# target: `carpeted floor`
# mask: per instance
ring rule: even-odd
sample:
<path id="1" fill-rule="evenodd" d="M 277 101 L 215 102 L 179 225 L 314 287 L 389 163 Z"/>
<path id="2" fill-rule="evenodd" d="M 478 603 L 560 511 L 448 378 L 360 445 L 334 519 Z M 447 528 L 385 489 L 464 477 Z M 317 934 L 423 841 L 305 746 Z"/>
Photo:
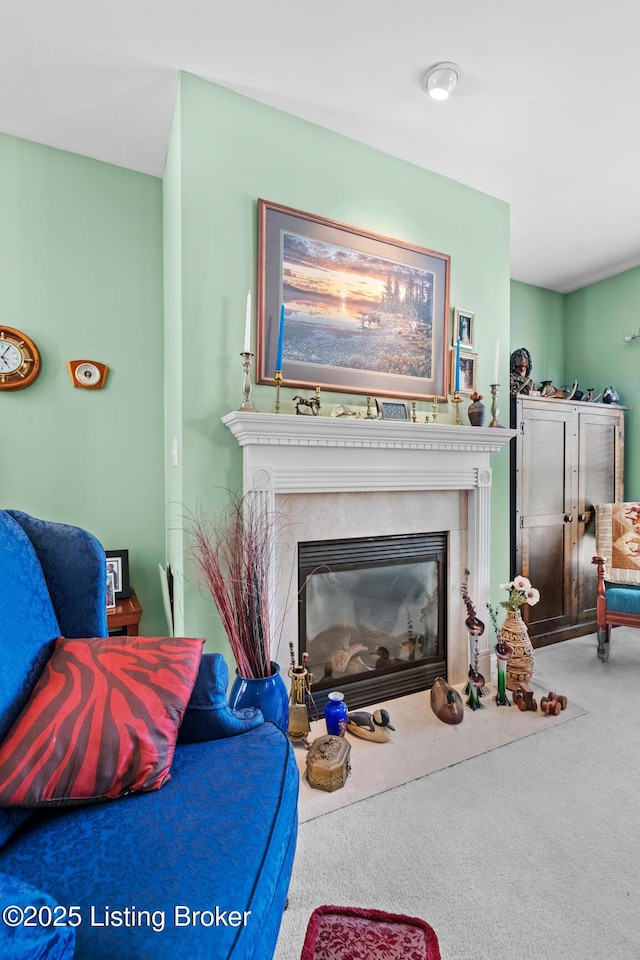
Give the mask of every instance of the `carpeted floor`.
<path id="1" fill-rule="evenodd" d="M 638 825 L 640 728 L 636 691 L 640 678 L 640 632 L 625 628 L 614 629 L 609 663 L 597 661 L 595 637 L 583 637 L 536 651 L 535 678 L 539 688 L 559 691 L 588 712 L 507 744 L 301 824 L 293 876 L 275 959 L 298 960 L 307 923 L 313 908 L 327 903 L 385 910 L 423 918 L 435 928 L 444 960 L 507 960 L 542 960 L 638 960 L 640 956 L 640 829 Z M 465 717 L 463 727 L 477 718 Z"/>

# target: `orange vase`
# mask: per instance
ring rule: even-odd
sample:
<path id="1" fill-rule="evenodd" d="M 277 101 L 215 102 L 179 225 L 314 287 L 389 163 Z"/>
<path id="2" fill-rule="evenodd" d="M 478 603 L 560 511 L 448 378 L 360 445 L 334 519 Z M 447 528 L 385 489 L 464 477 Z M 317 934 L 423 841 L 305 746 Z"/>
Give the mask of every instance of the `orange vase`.
<path id="1" fill-rule="evenodd" d="M 534 651 L 528 633 L 526 625 L 519 610 L 508 610 L 506 618 L 500 630 L 500 636 L 514 648 L 514 653 L 507 663 L 506 672 L 506 686 L 508 690 L 513 691 L 517 689 L 519 683 L 523 682 L 527 683 L 533 675 L 534 667 Z"/>

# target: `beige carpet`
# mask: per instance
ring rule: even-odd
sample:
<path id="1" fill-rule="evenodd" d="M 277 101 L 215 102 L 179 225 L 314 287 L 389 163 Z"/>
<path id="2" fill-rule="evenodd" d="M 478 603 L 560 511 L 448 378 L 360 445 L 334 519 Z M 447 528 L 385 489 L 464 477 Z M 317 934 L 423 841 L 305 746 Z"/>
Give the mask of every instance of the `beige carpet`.
<path id="1" fill-rule="evenodd" d="M 638 960 L 640 956 L 640 831 L 638 827 L 640 714 L 636 704 L 640 665 L 640 630 L 619 627 L 612 632 L 610 660 L 604 665 L 597 659 L 595 635 L 574 639 L 535 651 L 537 684 L 566 694 L 571 705 L 584 705 L 588 711 L 573 721 L 558 723 L 539 714 L 515 714 L 516 708 L 489 708 L 481 714 L 465 716 L 459 733 L 469 736 L 492 724 L 522 725 L 531 733 L 500 747 L 301 824 L 287 911 L 284 915 L 274 960 L 299 960 L 309 915 L 320 904 L 338 904 L 383 910 L 424 918 L 437 931 L 443 960 Z M 370 763 L 354 765 L 354 781 L 368 777 L 390 746 L 369 744 Z M 399 744 L 405 736 L 397 706 L 393 707 Z M 461 738 L 448 729 L 444 734 L 451 745 Z"/>
<path id="2" fill-rule="evenodd" d="M 585 710 L 569 700 L 567 708 L 556 717 L 530 711 L 523 712 L 514 706 L 500 708 L 494 703 L 495 687 L 490 685 L 486 688 L 489 695 L 482 699 L 483 708 L 474 712 L 465 707 L 464 719 L 460 724 L 453 726 L 439 721 L 431 709 L 429 691 L 367 707 L 370 712 L 378 707 L 387 708 L 395 730 L 387 743 L 374 743 L 347 733 L 351 749 L 351 774 L 344 787 L 330 793 L 311 787 L 306 778 L 306 751 L 303 745 L 296 745 L 295 752 L 301 775 L 299 810 L 300 822 L 305 822 L 508 744 L 584 714 Z M 324 720 L 312 723 L 311 740 L 326 733 Z M 531 682 L 538 703 L 550 691 L 537 685 Z"/>

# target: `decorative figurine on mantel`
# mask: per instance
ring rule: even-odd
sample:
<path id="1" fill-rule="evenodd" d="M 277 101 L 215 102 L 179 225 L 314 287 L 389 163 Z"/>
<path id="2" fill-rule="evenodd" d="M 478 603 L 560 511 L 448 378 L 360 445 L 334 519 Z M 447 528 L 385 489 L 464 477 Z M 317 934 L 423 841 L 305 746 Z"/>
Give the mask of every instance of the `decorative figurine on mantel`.
<path id="1" fill-rule="evenodd" d="M 469 667 L 468 681 L 463 692 L 468 696 L 467 704 L 473 711 L 484 707 L 479 698 L 485 695 L 484 687 L 485 678 L 478 670 L 479 658 L 478 637 L 483 635 L 485 627 L 483 622 L 477 618 L 476 611 L 468 592 L 469 570 L 465 569 L 463 582 L 461 590 L 461 595 L 467 609 L 467 617 L 465 621 L 465 625 L 474 645 L 473 662 Z"/>
<path id="2" fill-rule="evenodd" d="M 319 387 L 316 387 L 316 392 L 312 397 L 308 399 L 298 395 L 294 396 L 292 399 L 296 406 L 296 414 L 301 415 L 309 415 L 318 416 L 321 407 Z"/>
<path id="3" fill-rule="evenodd" d="M 510 392 L 513 397 L 522 394 L 528 394 L 530 390 L 535 390 L 535 383 L 531 377 L 532 367 L 532 361 L 530 352 L 526 348 L 522 347 L 517 349 L 511 354 L 510 363 Z"/>

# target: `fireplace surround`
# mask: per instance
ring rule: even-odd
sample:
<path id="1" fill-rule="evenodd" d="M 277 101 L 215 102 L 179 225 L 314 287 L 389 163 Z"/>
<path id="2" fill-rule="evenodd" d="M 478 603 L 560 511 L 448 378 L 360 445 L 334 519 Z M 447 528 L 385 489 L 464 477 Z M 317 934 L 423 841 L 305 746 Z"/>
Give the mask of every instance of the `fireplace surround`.
<path id="1" fill-rule="evenodd" d="M 447 629 L 446 662 L 449 683 L 460 683 L 466 678 L 470 654 L 460 587 L 465 566 L 471 571 L 469 589 L 480 611 L 489 598 L 491 453 L 498 451 L 516 434 L 513 430 L 455 425 L 283 415 L 235 411 L 221 418 L 242 448 L 244 493 L 253 492 L 262 508 L 278 515 L 278 533 L 274 545 L 272 587 L 273 622 L 281 627 L 272 656 L 287 673 L 290 643 L 298 639 L 297 555 L 300 542 L 445 532 L 447 540 Z M 490 630 L 479 639 L 479 668 L 488 680 L 491 674 Z"/>

